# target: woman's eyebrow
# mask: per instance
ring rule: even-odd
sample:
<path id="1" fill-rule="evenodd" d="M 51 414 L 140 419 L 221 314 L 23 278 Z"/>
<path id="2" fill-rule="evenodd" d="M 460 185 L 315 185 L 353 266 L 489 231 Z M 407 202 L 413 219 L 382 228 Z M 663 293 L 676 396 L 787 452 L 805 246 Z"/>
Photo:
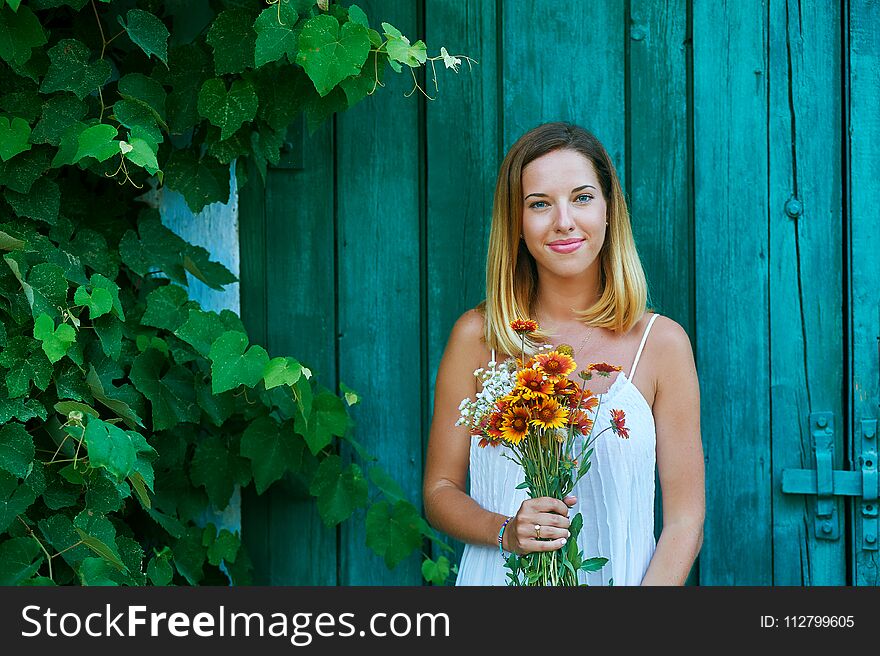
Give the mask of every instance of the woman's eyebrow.
<path id="1" fill-rule="evenodd" d="M 594 186 L 587 184 L 575 188 L 569 193 L 573 193 L 579 191 L 583 189 L 590 188 L 596 190 Z M 524 202 L 526 200 L 531 196 L 537 196 L 550 197 L 544 193 L 537 192 L 528 195 L 524 198 Z"/>

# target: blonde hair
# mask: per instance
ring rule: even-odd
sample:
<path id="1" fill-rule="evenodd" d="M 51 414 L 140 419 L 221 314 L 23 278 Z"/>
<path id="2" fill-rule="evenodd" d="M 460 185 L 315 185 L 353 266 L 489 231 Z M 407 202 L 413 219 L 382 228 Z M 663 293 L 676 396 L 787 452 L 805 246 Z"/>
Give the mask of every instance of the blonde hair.
<path id="1" fill-rule="evenodd" d="M 647 283 L 634 241 L 627 206 L 615 168 L 606 150 L 594 135 L 578 126 L 563 121 L 539 125 L 521 136 L 506 154 L 500 168 L 496 183 L 486 265 L 486 298 L 475 308 L 485 316 L 485 339 L 488 346 L 508 354 L 520 353 L 521 339 L 509 326 L 514 319 L 533 317 L 537 298 L 538 276 L 535 260 L 519 237 L 522 232 L 522 170 L 533 160 L 555 150 L 570 150 L 580 153 L 593 164 L 607 205 L 608 230 L 599 254 L 601 294 L 597 302 L 585 310 L 576 312 L 577 318 L 586 325 L 607 328 L 623 334 L 638 322 L 647 310 Z M 549 335 L 540 329 L 524 342 L 526 354 L 534 354 L 540 345 L 549 341 Z"/>

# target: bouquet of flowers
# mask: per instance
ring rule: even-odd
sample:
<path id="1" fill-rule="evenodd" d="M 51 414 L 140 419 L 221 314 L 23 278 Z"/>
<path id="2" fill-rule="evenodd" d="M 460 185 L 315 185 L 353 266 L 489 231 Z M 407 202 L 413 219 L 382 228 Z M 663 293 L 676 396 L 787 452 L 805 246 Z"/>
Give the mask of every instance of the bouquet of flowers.
<path id="1" fill-rule="evenodd" d="M 480 438 L 479 447 L 506 445 L 513 455 L 501 454 L 522 466 L 525 480 L 516 489 L 527 489 L 531 498 L 546 496 L 561 499 L 570 494 L 576 484 L 589 470 L 593 442 L 609 429 L 621 438 L 628 438 L 624 411 L 611 410 L 611 424 L 597 435 L 591 436 L 601 400 L 587 388 L 567 377 L 578 368 L 569 345 L 543 346 L 537 355 L 526 361 L 524 354 L 525 336 L 538 328 L 536 321 L 518 319 L 510 324 L 521 339 L 521 357 L 499 365 L 492 361 L 490 370 L 478 369 L 474 372 L 484 386 L 475 399 L 465 398 L 459 407 L 460 417 L 456 425 L 468 425 L 471 435 Z M 562 549 L 521 555 L 511 554 L 506 560 L 509 585 L 578 586 L 577 571 L 598 571 L 608 562 L 607 558 L 597 557 L 586 559 L 578 547 L 577 538 L 583 526 L 583 518 L 578 512 L 570 522 L 568 542 Z M 606 377 L 621 368 L 605 363 L 592 363 L 577 375 L 585 383 L 595 375 Z"/>

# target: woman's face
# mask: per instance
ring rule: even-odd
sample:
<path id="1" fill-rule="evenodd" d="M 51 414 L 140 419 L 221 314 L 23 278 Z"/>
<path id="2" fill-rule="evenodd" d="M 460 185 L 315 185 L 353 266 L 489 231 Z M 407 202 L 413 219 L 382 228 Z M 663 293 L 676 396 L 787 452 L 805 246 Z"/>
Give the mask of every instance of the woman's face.
<path id="1" fill-rule="evenodd" d="M 523 211 L 522 232 L 526 246 L 536 261 L 538 270 L 563 277 L 574 277 L 584 274 L 596 261 L 605 239 L 606 229 L 606 203 L 592 162 L 574 150 L 556 150 L 531 161 L 523 170 Z"/>

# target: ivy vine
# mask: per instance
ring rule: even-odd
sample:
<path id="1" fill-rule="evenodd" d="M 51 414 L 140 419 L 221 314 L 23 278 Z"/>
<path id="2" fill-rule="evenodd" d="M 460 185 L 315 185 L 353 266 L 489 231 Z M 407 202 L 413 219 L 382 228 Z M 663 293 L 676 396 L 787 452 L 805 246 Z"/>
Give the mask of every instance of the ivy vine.
<path id="1" fill-rule="evenodd" d="M 349 519 L 357 508 L 366 508 L 366 544 L 392 568 L 431 541 L 450 551 L 371 454 L 353 439 L 350 406 L 360 401 L 357 393 L 341 384 L 339 394 L 321 384 L 295 356 L 273 356 L 251 342 L 239 317 L 231 311 L 207 312 L 187 294 L 187 273 L 217 290 L 237 279 L 228 269 L 163 225 L 147 190 L 159 186 L 179 191 L 193 212 L 229 199 L 231 163 L 240 189 L 250 164 L 265 178 L 268 165 L 278 162 L 288 127 L 303 114 L 309 131 L 381 88 L 385 68 L 412 73 L 413 89 L 426 94 L 414 70 L 441 61 L 456 72 L 464 58 L 445 51 L 431 58 L 423 41 L 413 43 L 390 23 L 373 30 L 361 8 L 310 0 L 268 0 L 263 6 L 241 0 L 0 0 L 0 411 L 0 585 L 143 585 L 249 583 L 252 564 L 237 534 L 210 523 L 211 511 L 226 509 L 236 485 L 254 487 L 259 495 L 285 475 L 301 481 L 328 527 Z M 435 561 L 425 556 L 422 569 L 426 580 L 442 585 L 454 569 L 444 555 Z M 340 442 L 350 443 L 359 457 L 347 463 L 337 454 Z"/>

